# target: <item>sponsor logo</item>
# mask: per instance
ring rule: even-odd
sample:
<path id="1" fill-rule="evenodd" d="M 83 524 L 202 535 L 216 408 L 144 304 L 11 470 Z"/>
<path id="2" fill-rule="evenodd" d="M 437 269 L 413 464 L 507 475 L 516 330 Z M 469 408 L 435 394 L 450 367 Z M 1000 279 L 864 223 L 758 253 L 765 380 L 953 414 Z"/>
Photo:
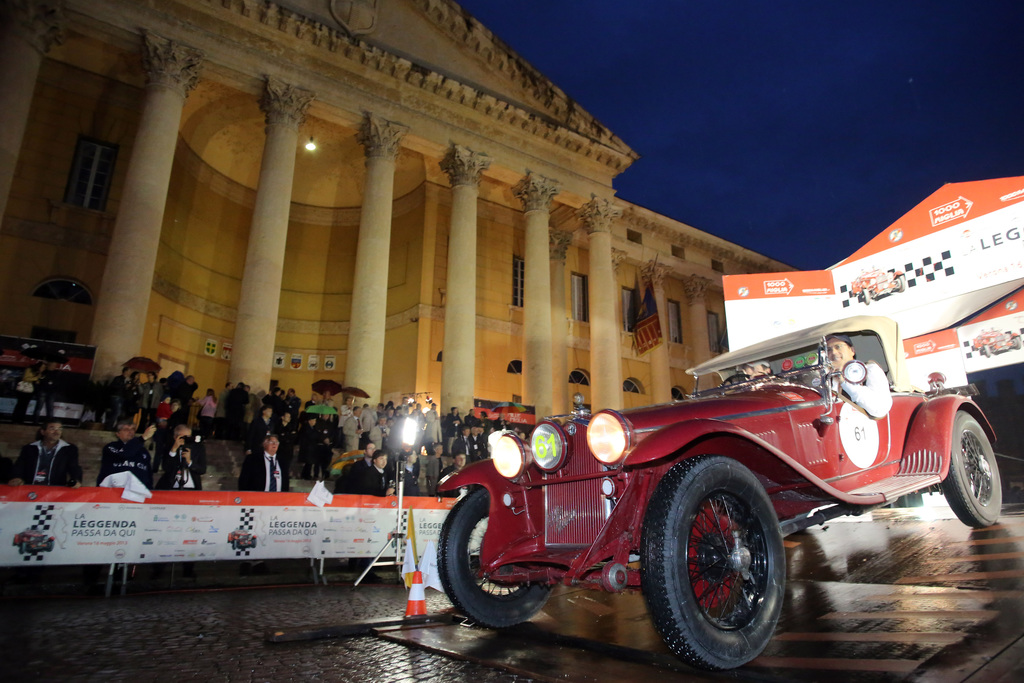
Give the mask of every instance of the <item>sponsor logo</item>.
<path id="1" fill-rule="evenodd" d="M 1000 201 L 1007 202 L 1024 197 L 1024 187 L 1022 189 L 1009 193 L 1000 197 Z"/>
<path id="2" fill-rule="evenodd" d="M 1005 307 L 1008 310 L 1012 311 L 1016 309 L 1018 305 L 1016 300 L 1011 300 L 1006 302 Z"/>
<path id="3" fill-rule="evenodd" d="M 745 287 L 740 287 L 738 290 L 738 295 L 741 297 L 747 297 L 749 294 L 749 288 L 744 286 Z"/>
<path id="4" fill-rule="evenodd" d="M 889 241 L 894 243 L 899 242 L 902 238 L 903 234 L 901 229 L 895 228 L 888 233 L 888 237 Z"/>
<path id="5" fill-rule="evenodd" d="M 955 200 L 943 205 L 930 209 L 929 214 L 932 226 L 938 226 L 967 217 L 972 206 L 973 202 L 961 196 Z"/>
<path id="6" fill-rule="evenodd" d="M 930 340 L 926 341 L 920 342 L 914 344 L 913 348 L 916 355 L 928 354 L 934 352 L 936 346 L 934 342 Z"/>
<path id="7" fill-rule="evenodd" d="M 767 295 L 787 295 L 793 290 L 794 286 L 792 282 L 787 278 L 782 279 L 768 280 L 764 280 L 764 293 Z"/>

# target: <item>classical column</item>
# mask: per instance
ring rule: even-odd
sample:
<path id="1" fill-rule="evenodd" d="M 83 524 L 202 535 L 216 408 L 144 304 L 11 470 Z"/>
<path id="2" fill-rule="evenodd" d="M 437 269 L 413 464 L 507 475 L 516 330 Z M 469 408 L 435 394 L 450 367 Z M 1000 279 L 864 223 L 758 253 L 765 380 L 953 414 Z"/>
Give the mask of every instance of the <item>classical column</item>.
<path id="1" fill-rule="evenodd" d="M 0 110 L 3 114 L 3 123 L 0 127 L 0 220 L 4 215 L 18 156 L 26 128 L 35 85 L 42 60 L 53 44 L 62 42 L 65 22 L 61 1 L 31 0 L 0 0 Z"/>
<path id="2" fill-rule="evenodd" d="M 371 402 L 379 401 L 381 394 L 387 310 L 387 290 L 395 169 L 401 141 L 407 131 L 406 127 L 367 113 L 357 134 L 357 140 L 364 147 L 366 171 L 365 185 L 357 247 L 347 352 L 345 384 L 363 389 L 369 394 Z"/>
<path id="3" fill-rule="evenodd" d="M 699 276 L 686 276 L 682 280 L 688 303 L 688 313 L 690 321 L 690 335 L 683 337 L 690 339 L 691 362 L 695 364 L 711 358 L 710 344 L 708 335 L 707 312 L 705 296 L 710 279 Z"/>
<path id="4" fill-rule="evenodd" d="M 523 376 L 524 402 L 535 406 L 537 418 L 553 414 L 552 339 L 549 234 L 550 204 L 558 189 L 554 180 L 528 172 L 511 190 L 522 203 L 526 218 L 525 235 L 524 322 L 524 361 Z"/>
<path id="5" fill-rule="evenodd" d="M 589 291 L 591 399 L 592 409 L 596 411 L 607 408 L 621 409 L 623 405 L 621 367 L 620 338 L 616 312 L 620 304 L 612 260 L 611 231 L 612 222 L 622 213 L 609 200 L 594 198 L 576 212 L 590 236 L 589 263 Z"/>
<path id="6" fill-rule="evenodd" d="M 121 202 L 109 247 L 93 325 L 92 343 L 97 346 L 93 375 L 103 379 L 119 372 L 121 363 L 139 353 L 143 338 L 171 171 L 183 106 L 188 93 L 196 86 L 203 56 L 202 52 L 147 33 L 144 37 L 143 63 L 146 71 L 147 83 L 142 113 L 126 175 Z"/>
<path id="7" fill-rule="evenodd" d="M 282 82 L 274 78 L 268 78 L 259 106 L 265 115 L 265 143 L 243 274 L 230 374 L 232 381 L 244 381 L 257 392 L 269 389 L 277 327 L 299 128 L 314 97 L 313 93 Z"/>
<path id="8" fill-rule="evenodd" d="M 463 415 L 473 406 L 475 369 L 477 248 L 477 209 L 479 185 L 482 172 L 490 166 L 490 160 L 484 153 L 478 153 L 459 145 L 452 144 L 440 163 L 441 169 L 448 175 L 452 190 L 452 204 L 448 245 L 444 335 L 442 358 L 441 407 L 446 415 L 452 407 L 458 407 Z"/>
<path id="9" fill-rule="evenodd" d="M 552 358 L 551 374 L 553 379 L 552 408 L 553 414 L 567 414 L 571 407 L 568 386 L 567 338 L 568 334 L 565 275 L 565 264 L 567 249 L 572 239 L 572 233 L 560 230 L 553 230 L 550 234 L 550 278 L 551 300 Z"/>
<path id="10" fill-rule="evenodd" d="M 671 391 L 672 381 L 669 358 L 669 344 L 667 326 L 667 301 L 664 289 L 664 277 L 670 271 L 669 267 L 656 261 L 649 261 L 641 265 L 641 272 L 644 278 L 651 283 L 655 297 L 661 331 L 662 343 L 650 351 L 651 383 L 651 398 L 656 403 L 666 403 L 672 400 Z"/>

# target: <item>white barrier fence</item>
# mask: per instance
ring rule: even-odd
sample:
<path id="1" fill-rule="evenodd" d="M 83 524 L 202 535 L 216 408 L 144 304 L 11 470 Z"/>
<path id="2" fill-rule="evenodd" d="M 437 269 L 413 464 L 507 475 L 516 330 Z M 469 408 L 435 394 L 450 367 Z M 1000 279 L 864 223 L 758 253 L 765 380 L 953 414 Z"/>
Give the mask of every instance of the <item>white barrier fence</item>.
<path id="1" fill-rule="evenodd" d="M 308 502 L 304 493 L 203 492 L 155 492 L 144 504 L 122 500 L 119 489 L 96 488 L 14 487 L 0 486 L 0 566 L 21 566 L 272 559 L 283 558 L 373 558 L 387 542 L 398 521 L 397 497 L 335 495 L 331 504 L 320 508 Z M 414 542 L 419 557 L 429 540 L 437 543 L 441 525 L 455 500 L 408 496 L 402 504 L 409 521 L 408 535 Z"/>

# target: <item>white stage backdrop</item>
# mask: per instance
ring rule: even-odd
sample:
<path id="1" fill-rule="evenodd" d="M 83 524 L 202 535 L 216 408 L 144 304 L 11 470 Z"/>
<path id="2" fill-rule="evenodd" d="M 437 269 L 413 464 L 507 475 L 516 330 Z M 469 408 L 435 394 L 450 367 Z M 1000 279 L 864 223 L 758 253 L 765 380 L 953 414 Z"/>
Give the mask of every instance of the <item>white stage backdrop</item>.
<path id="1" fill-rule="evenodd" d="M 308 502 L 304 493 L 200 492 L 156 492 L 144 503 L 134 503 L 121 499 L 121 489 L 0 486 L 0 566 L 134 563 L 249 559 L 373 557 L 385 544 L 398 519 L 397 498 L 339 495 L 322 508 Z M 405 498 L 403 507 L 411 518 L 410 533 L 419 557 L 428 541 L 437 542 L 442 522 L 456 499 Z"/>

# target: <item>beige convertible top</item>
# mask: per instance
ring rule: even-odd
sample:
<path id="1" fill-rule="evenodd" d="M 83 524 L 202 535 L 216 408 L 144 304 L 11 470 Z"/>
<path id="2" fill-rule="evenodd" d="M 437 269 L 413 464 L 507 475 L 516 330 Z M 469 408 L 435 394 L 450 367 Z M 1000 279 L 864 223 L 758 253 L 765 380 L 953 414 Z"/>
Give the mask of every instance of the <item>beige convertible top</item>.
<path id="1" fill-rule="evenodd" d="M 823 337 L 832 334 L 842 334 L 853 335 L 866 332 L 875 334 L 880 341 L 889 370 L 889 378 L 895 390 L 903 392 L 911 391 L 908 373 L 905 364 L 905 355 L 897 323 L 890 318 L 879 316 L 856 316 L 811 327 L 779 336 L 733 351 L 722 354 L 688 370 L 689 375 L 698 376 L 729 369 L 815 343 Z"/>

